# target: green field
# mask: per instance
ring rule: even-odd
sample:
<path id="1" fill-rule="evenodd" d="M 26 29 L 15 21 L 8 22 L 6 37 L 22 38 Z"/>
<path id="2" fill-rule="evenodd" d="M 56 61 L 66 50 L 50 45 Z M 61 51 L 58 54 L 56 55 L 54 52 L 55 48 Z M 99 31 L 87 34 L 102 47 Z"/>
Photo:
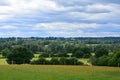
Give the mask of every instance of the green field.
<path id="1" fill-rule="evenodd" d="M 65 66 L 46 65 L 48 66 L 44 65 L 0 65 L 0 80 L 120 80 L 120 68 L 108 67 L 104 67 L 82 66 Z"/>
<path id="2" fill-rule="evenodd" d="M 57 65 L 8 65 L 6 61 L 6 59 L 1 56 L 0 59 L 0 80 L 120 80 L 120 68 L 116 67 L 104 67 L 88 66 L 73 66 Z M 84 59 L 84 58 L 82 59 L 78 59 L 81 61 L 85 63 L 86 64 L 91 65 L 88 63 L 88 59 Z M 33 60 L 37 60 L 39 55 L 36 54 L 34 58 L 33 59 Z M 47 58 L 45 59 L 49 59 L 51 58 Z"/>

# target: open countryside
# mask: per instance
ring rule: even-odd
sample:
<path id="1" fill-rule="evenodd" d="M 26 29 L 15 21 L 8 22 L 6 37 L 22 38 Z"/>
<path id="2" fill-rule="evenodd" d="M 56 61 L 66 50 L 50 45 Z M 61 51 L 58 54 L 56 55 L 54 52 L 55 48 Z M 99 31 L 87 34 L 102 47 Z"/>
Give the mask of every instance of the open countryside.
<path id="1" fill-rule="evenodd" d="M 65 39 L 61 40 L 61 38 L 53 39 L 46 38 L 46 41 L 44 38 L 44 42 L 42 39 L 35 39 L 27 38 L 29 39 L 19 38 L 16 42 L 16 38 L 7 38 L 9 39 L 1 39 L 3 43 L 0 44 L 3 44 L 4 42 L 4 46 L 1 45 L 0 64 L 0 74 L 1 72 L 0 79 L 3 80 L 35 80 L 33 79 L 40 80 L 119 80 L 120 78 L 120 71 L 119 60 L 114 66 L 113 64 L 109 65 L 110 64 L 106 62 L 109 61 L 112 58 L 117 60 L 119 57 L 119 55 L 117 59 L 116 53 L 118 56 L 119 52 L 119 42 L 119 38 L 108 38 L 110 39 L 104 38 L 101 42 L 101 39 L 98 39 L 96 43 L 95 39 L 90 39 L 84 38 L 84 40 L 78 39 Z M 9 55 L 15 53 L 13 52 L 17 50 L 18 50 L 15 54 L 19 54 L 20 55 L 25 50 L 30 50 L 34 54 L 32 58 L 30 59 L 30 63 L 18 63 L 14 62 L 19 60 L 17 60 L 8 62 L 7 60 L 9 59 L 5 54 Z M 108 50 L 108 52 L 107 54 L 105 53 L 102 55 L 98 55 L 100 51 L 100 54 L 103 53 L 102 51 L 101 53 L 101 48 L 105 52 L 107 52 L 106 50 Z M 7 49 L 5 48 L 4 47 L 9 41 L 10 43 Z M 94 60 L 93 58 L 93 63 L 92 61 L 92 57 L 98 59 L 95 63 Z M 87 51 L 89 55 L 85 56 L 86 55 L 80 55 L 82 54 L 86 54 L 86 50 Z M 55 45 L 56 47 L 56 52 L 52 52 L 54 51 Z M 65 53 L 61 55 L 60 53 L 62 53 L 63 49 Z M 21 47 L 21 44 L 24 45 L 24 47 Z M 27 45 L 25 45 L 27 41 L 28 42 Z M 30 46 L 33 48 L 28 47 L 26 46 Z M 103 42 L 105 43 L 103 47 Z M 40 47 L 39 48 L 40 45 L 44 45 Z M 27 58 L 28 56 L 30 54 L 27 54 Z M 72 54 L 78 54 L 76 55 L 72 56 L 74 55 Z M 21 43 L 20 45 L 19 43 L 20 41 Z M 48 53 L 48 49 L 49 47 L 49 51 Z M 84 49 L 85 49 L 85 53 L 84 53 Z M 99 56 L 95 56 L 96 54 Z M 17 55 L 16 57 L 13 59 L 16 59 Z M 39 44 L 39 45 L 36 44 L 40 43 Z M 69 47 L 69 48 L 66 47 L 70 46 Z M 3 47 L 3 51 L 2 48 L 2 46 Z M 114 51 L 118 50 L 117 51 L 117 52 Z M 92 43 L 94 42 L 95 44 Z M 37 45 L 36 47 L 34 46 Z M 57 47 L 60 46 L 62 47 Z M 114 48 L 112 47 L 115 46 Z M 22 48 L 22 51 L 19 50 L 21 50 Z M 71 53 L 70 51 L 71 48 Z M 6 54 L 9 53 L 11 54 Z M 112 57 L 110 56 L 113 55 Z M 76 63 L 78 62 L 79 64 Z M 94 64 L 97 63 L 99 64 Z M 69 45 L 68 43 L 69 41 Z M 104 46 L 104 50 L 103 48 Z M 92 52 L 91 50 L 92 48 Z"/>
<path id="2" fill-rule="evenodd" d="M 0 80 L 120 80 L 120 0 L 0 0 Z"/>

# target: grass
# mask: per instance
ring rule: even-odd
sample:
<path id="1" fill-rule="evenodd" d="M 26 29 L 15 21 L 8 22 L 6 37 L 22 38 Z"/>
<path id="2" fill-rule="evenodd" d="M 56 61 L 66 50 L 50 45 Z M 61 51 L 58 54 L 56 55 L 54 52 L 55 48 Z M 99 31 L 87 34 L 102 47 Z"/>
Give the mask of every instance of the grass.
<path id="1" fill-rule="evenodd" d="M 89 59 L 85 58 L 81 58 L 78 60 L 82 62 L 86 65 L 92 65 L 89 61 Z"/>
<path id="2" fill-rule="evenodd" d="M 39 59 L 39 55 L 41 54 L 34 54 L 34 58 L 31 60 L 38 60 Z"/>
<path id="3" fill-rule="evenodd" d="M 108 67 L 103 67 L 87 66 L 65 66 L 49 65 L 45 66 L 47 65 L 0 65 L 0 80 L 120 80 L 120 68 Z"/>
<path id="4" fill-rule="evenodd" d="M 6 58 L 4 58 L 0 53 L 0 65 L 7 65 Z"/>
<path id="5" fill-rule="evenodd" d="M 1 58 L 0 61 L 0 65 L 7 65 L 6 59 L 5 58 Z"/>
<path id="6" fill-rule="evenodd" d="M 120 80 L 120 68 L 116 67 L 104 67 L 88 66 L 73 66 L 57 65 L 9 65 L 6 63 L 6 59 L 1 56 L 0 59 L 0 80 Z M 78 59 L 81 61 L 85 63 L 86 64 L 90 64 L 86 61 L 88 61 L 88 59 Z M 35 55 L 34 59 L 38 59 L 38 56 L 40 55 Z M 46 58 L 49 59 L 51 58 Z"/>

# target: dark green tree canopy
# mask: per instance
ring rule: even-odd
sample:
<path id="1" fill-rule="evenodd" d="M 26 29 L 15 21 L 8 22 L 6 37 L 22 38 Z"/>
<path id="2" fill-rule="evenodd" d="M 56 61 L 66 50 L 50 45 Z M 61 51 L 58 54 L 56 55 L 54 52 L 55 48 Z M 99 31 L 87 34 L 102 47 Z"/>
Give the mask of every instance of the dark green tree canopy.
<path id="1" fill-rule="evenodd" d="M 108 49 L 104 48 L 101 48 L 97 49 L 95 53 L 95 57 L 100 57 L 104 55 L 108 55 L 109 52 Z"/>
<path id="2" fill-rule="evenodd" d="M 2 56 L 6 57 L 12 52 L 7 48 L 6 48 L 2 50 Z"/>
<path id="3" fill-rule="evenodd" d="M 15 63 L 13 64 L 18 64 L 29 63 L 30 61 L 33 57 L 33 53 L 28 49 L 24 47 L 15 47 L 12 51 L 12 53 L 8 55 L 7 60 L 8 63 L 10 64 Z"/>

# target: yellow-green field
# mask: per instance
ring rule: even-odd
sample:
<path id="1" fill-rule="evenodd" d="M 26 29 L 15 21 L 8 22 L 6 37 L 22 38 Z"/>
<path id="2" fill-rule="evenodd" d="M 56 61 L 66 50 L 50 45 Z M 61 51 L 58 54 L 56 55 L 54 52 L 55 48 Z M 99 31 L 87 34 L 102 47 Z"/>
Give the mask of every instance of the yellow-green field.
<path id="1" fill-rule="evenodd" d="M 7 65 L 6 58 L 2 58 L 4 57 L 1 55 L 0 56 L 0 65 Z"/>
<path id="2" fill-rule="evenodd" d="M 1 58 L 3 59 L 0 59 L 0 65 L 7 65 L 6 59 L 5 58 Z"/>
<path id="3" fill-rule="evenodd" d="M 0 59 L 0 80 L 120 80 L 120 68 L 116 67 L 104 67 L 88 66 L 73 66 L 57 65 L 9 65 L 7 64 L 6 59 L 1 56 Z M 81 59 L 79 60 L 85 63 L 85 64 L 89 64 L 88 61 L 88 59 Z M 37 60 L 39 55 L 35 55 L 35 58 L 34 56 L 33 60 Z M 48 58 L 46 59 L 51 59 L 49 58 Z"/>
<path id="4" fill-rule="evenodd" d="M 66 66 L 46 65 L 48 66 L 44 65 L 0 65 L 0 80 L 120 80 L 120 68 L 108 67 L 104 67 L 82 66 Z"/>

